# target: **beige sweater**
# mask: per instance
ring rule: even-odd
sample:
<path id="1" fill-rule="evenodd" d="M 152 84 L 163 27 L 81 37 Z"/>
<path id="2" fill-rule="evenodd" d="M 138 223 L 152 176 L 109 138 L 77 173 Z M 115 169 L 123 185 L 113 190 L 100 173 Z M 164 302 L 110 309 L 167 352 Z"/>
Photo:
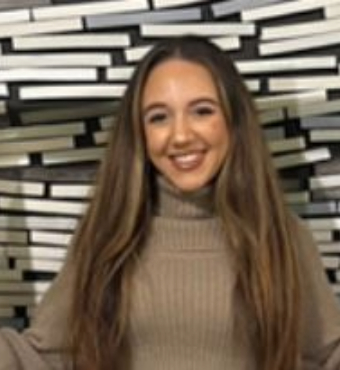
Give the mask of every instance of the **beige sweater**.
<path id="1" fill-rule="evenodd" d="M 132 289 L 132 306 L 130 316 L 128 335 L 131 351 L 123 366 L 116 370 L 252 370 L 256 368 L 250 346 L 233 331 L 234 315 L 242 315 L 242 308 L 233 301 L 235 277 L 233 260 L 227 250 L 220 222 L 210 208 L 211 198 L 210 189 L 205 189 L 191 197 L 180 195 L 169 186 L 163 184 L 158 208 L 155 215 L 149 240 L 135 272 Z M 340 370 L 340 313 L 337 302 L 327 283 L 319 257 L 309 232 L 298 221 L 297 243 L 301 271 L 303 278 L 303 346 L 302 351 L 304 370 Z M 71 293 L 72 268 L 67 262 L 41 304 L 31 328 L 20 334 L 11 329 L 1 329 L 0 334 L 0 370 L 64 370 L 68 367 L 62 360 L 62 339 Z"/>

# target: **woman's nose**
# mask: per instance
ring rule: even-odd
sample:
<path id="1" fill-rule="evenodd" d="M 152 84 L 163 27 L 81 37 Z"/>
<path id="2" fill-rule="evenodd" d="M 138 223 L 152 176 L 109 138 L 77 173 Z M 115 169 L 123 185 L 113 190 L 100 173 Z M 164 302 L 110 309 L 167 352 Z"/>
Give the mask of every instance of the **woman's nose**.
<path id="1" fill-rule="evenodd" d="M 189 120 L 185 117 L 178 117 L 174 120 L 172 130 L 172 140 L 174 145 L 181 146 L 186 145 L 186 144 L 191 142 L 193 137 L 193 134 L 191 126 Z"/>

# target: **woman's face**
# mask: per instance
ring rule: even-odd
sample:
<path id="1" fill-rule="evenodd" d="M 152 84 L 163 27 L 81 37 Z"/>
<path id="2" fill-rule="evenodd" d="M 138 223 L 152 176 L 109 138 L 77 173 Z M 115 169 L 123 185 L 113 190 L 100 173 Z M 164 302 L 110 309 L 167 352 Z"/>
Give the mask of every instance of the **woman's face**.
<path id="1" fill-rule="evenodd" d="M 205 186 L 215 177 L 226 157 L 229 145 L 229 132 L 226 124 L 216 86 L 209 71 L 200 64 L 180 59 L 171 59 L 161 63 L 154 68 L 147 79 L 142 98 L 142 108 L 143 124 L 146 140 L 146 145 L 148 157 L 159 172 L 181 191 L 188 192 L 197 190 Z"/>

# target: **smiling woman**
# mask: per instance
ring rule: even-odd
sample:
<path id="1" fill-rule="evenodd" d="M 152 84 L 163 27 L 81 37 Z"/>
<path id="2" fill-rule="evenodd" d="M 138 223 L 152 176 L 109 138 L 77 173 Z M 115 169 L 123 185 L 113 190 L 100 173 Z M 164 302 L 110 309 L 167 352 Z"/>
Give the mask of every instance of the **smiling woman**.
<path id="1" fill-rule="evenodd" d="M 340 366 L 340 314 L 335 298 L 330 290 L 311 236 L 300 220 L 293 216 L 285 204 L 250 94 L 229 57 L 214 45 L 201 37 L 183 36 L 161 41 L 149 52 L 137 67 L 125 93 L 98 177 L 95 193 L 74 238 L 66 263 L 39 308 L 31 328 L 20 334 L 10 329 L 0 330 L 0 370 L 67 370 L 269 370 L 338 370 Z"/>

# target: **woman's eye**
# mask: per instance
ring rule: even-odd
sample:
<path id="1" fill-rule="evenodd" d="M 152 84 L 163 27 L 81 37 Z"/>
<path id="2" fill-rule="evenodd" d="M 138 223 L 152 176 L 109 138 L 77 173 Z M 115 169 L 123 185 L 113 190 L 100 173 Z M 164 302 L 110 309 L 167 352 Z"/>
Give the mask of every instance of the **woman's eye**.
<path id="1" fill-rule="evenodd" d="M 214 113 L 214 109 L 211 107 L 205 106 L 207 107 L 197 107 L 195 110 L 195 114 L 200 116 L 204 116 L 213 114 Z"/>
<path id="2" fill-rule="evenodd" d="M 148 117 L 147 116 L 146 122 L 153 123 L 160 123 L 166 120 L 166 114 L 164 113 L 156 113 L 154 114 L 153 114 Z"/>

